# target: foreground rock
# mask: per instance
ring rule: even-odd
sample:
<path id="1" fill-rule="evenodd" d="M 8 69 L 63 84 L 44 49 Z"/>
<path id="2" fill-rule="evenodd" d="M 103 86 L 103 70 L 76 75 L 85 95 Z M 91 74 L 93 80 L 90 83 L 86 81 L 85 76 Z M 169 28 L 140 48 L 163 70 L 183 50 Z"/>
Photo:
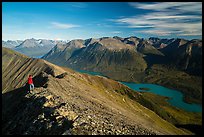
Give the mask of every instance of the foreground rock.
<path id="1" fill-rule="evenodd" d="M 44 134 L 51 135 L 55 134 L 58 135 L 60 134 L 65 135 L 118 135 L 126 134 L 135 135 L 140 135 L 157 134 L 150 130 L 146 129 L 140 125 L 136 125 L 133 123 L 128 123 L 124 121 L 126 121 L 126 117 L 122 115 L 115 113 L 102 111 L 95 111 L 92 109 L 83 109 L 70 102 L 65 102 L 61 97 L 53 95 L 47 90 L 42 88 L 38 88 L 32 93 L 28 93 L 25 97 L 24 102 L 25 104 L 22 109 L 19 109 L 17 115 L 15 115 L 7 125 L 3 128 L 4 134 L 24 134 L 40 135 Z"/>

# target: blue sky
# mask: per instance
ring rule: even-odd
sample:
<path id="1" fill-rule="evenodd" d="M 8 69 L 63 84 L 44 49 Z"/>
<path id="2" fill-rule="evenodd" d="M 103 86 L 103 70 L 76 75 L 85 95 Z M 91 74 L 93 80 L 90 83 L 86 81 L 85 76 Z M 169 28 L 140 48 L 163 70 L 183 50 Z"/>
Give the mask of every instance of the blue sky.
<path id="1" fill-rule="evenodd" d="M 110 36 L 117 36 L 124 37 L 135 36 L 143 38 L 155 37 L 166 38 L 178 38 L 193 39 L 195 38 L 202 39 L 202 2 L 83 2 L 11 2 L 2 2 L 2 36 L 3 40 L 22 40 L 30 38 L 54 39 L 53 40 L 59 39 L 68 40 L 81 38 L 86 39 L 91 37 L 96 38 Z"/>

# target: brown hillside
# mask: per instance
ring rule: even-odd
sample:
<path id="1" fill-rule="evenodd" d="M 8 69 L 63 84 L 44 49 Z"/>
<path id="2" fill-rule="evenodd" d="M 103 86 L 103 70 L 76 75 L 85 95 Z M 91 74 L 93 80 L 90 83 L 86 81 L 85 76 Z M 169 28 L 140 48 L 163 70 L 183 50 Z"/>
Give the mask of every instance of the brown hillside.
<path id="1" fill-rule="evenodd" d="M 59 67 L 41 59 L 32 59 L 21 55 L 8 49 L 3 49 L 2 57 L 3 61 L 3 67 L 2 71 L 3 75 L 2 104 L 2 114 L 3 126 L 2 130 L 3 134 L 70 134 L 74 135 L 81 134 L 97 134 L 101 135 L 110 134 L 126 134 L 135 135 L 158 134 L 187 134 L 189 133 L 177 128 L 161 118 L 152 111 L 146 108 L 136 101 L 140 98 L 141 94 L 133 91 L 127 87 L 115 81 L 102 77 L 89 75 L 78 73 L 66 68 Z M 27 93 L 25 83 L 26 83 L 28 74 L 33 74 L 34 78 L 34 83 L 36 87 L 33 93 Z"/>

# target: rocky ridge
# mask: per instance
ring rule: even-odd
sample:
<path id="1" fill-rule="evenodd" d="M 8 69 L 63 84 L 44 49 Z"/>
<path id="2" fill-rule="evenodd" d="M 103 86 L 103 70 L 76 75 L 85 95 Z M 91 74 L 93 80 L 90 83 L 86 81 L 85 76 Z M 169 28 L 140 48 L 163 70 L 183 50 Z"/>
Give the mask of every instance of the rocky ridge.
<path id="1" fill-rule="evenodd" d="M 28 88 L 25 84 L 27 80 L 26 78 L 16 86 L 11 86 L 11 88 L 5 88 L 2 94 L 2 118 L 3 128 L 2 130 L 3 134 L 32 134 L 51 135 L 71 134 L 76 135 L 81 134 L 85 135 L 96 134 L 131 134 L 135 135 L 152 134 L 189 134 L 189 133 L 177 128 L 170 123 L 164 120 L 155 113 L 142 105 L 137 101 L 141 99 L 142 95 L 117 82 L 107 78 L 99 76 L 92 76 L 75 72 L 75 71 L 65 68 L 60 67 L 46 61 L 33 59 L 35 62 L 31 62 L 27 64 L 21 65 L 12 64 L 8 65 L 4 61 L 4 70 L 2 73 L 8 68 L 14 68 L 13 65 L 18 69 L 14 71 L 10 70 L 11 76 L 5 75 L 3 76 L 4 82 L 8 79 L 14 79 L 18 81 L 20 77 L 25 76 L 31 72 L 29 71 L 21 71 L 24 65 L 28 68 L 42 67 L 45 66 L 45 69 L 39 69 L 35 72 L 33 80 L 36 88 L 32 93 L 27 93 Z M 11 52 L 10 50 L 6 50 L 7 52 L 3 54 L 3 60 L 16 59 L 21 60 L 28 57 L 22 56 L 18 54 L 14 56 L 15 52 Z M 50 71 L 45 71 L 47 67 Z M 20 73 L 15 73 L 19 71 Z"/>
<path id="2" fill-rule="evenodd" d="M 94 98 L 86 95 L 79 95 L 82 93 L 77 93 L 76 88 L 69 85 L 69 88 L 63 84 L 68 81 L 66 80 L 67 74 L 60 78 L 55 78 L 49 74 L 43 72 L 36 78 L 43 79 L 43 82 L 40 82 L 41 86 L 36 84 L 37 88 L 30 93 L 25 93 L 25 88 L 21 88 L 22 91 L 17 91 L 23 94 L 19 104 L 17 102 L 18 108 L 16 114 L 4 116 L 4 120 L 8 120 L 7 124 L 4 125 L 3 132 L 5 134 L 12 134 L 45 135 L 60 135 L 58 134 L 67 135 L 122 135 L 126 134 L 133 135 L 142 135 L 165 134 L 170 134 L 163 129 L 158 129 L 154 126 L 147 126 L 144 121 L 142 117 L 137 117 L 135 114 L 135 120 L 132 119 L 130 115 L 127 115 L 125 111 L 128 111 L 122 109 L 119 104 L 117 106 L 115 101 L 103 101 L 97 97 L 99 95 L 94 95 Z M 94 94 L 89 91 L 83 94 Z M 123 100 L 128 102 L 128 98 L 123 98 Z M 177 132 L 174 134 L 181 133 L 181 131 Z M 139 110 L 142 111 L 142 105 Z M 112 103 L 108 107 L 108 103 Z M 3 96 L 7 97 L 6 95 Z"/>
<path id="3" fill-rule="evenodd" d="M 62 135 L 118 135 L 124 134 L 137 135 L 148 135 L 157 134 L 152 131 L 144 128 L 144 127 L 137 125 L 124 123 L 126 116 L 115 117 L 119 114 L 112 114 L 112 112 L 98 112 L 90 108 L 88 109 L 81 109 L 75 104 L 71 102 L 65 101 L 59 96 L 54 95 L 47 90 L 42 88 L 38 88 L 32 93 L 28 93 L 25 97 L 26 99 L 31 100 L 31 98 L 35 101 L 31 102 L 23 102 L 27 104 L 22 111 L 21 117 L 14 118 L 16 125 L 11 122 L 4 129 L 7 133 L 5 134 L 16 134 L 18 130 L 21 134 L 28 135 L 32 134 L 33 135 L 40 135 L 44 134 L 51 135 L 55 134 L 57 135 L 61 134 Z M 26 115 L 31 115 L 32 113 L 32 117 L 25 119 L 22 118 L 28 116 Z M 40 113 L 35 113 L 32 109 L 40 111 Z M 22 127 L 22 125 L 25 126 L 23 131 L 21 133 Z M 97 107 L 105 109 L 100 105 Z M 39 103 L 42 108 L 39 108 Z M 115 119 L 116 118 L 120 121 L 116 121 Z M 19 130 L 19 125 L 21 125 L 21 127 Z M 43 102 L 44 104 L 40 103 Z"/>

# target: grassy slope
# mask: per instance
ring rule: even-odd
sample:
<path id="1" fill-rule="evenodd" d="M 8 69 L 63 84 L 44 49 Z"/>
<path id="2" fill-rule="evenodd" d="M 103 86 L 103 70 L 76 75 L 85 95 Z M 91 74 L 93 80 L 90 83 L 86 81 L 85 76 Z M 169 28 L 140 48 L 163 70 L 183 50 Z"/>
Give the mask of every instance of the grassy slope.
<path id="1" fill-rule="evenodd" d="M 168 103 L 165 101 L 169 98 L 157 95 L 147 92 L 143 92 L 141 96 L 138 98 L 136 98 L 131 95 L 129 95 L 133 100 L 137 100 L 140 104 L 155 112 L 157 114 L 162 118 L 171 123 L 175 125 L 196 125 L 201 127 L 202 125 L 202 113 L 198 113 L 188 112 L 177 108 L 172 106 Z"/>
<path id="2" fill-rule="evenodd" d="M 153 111 L 157 114 L 162 118 L 171 123 L 175 125 L 197 125 L 202 126 L 202 113 L 198 113 L 188 112 L 185 111 L 172 106 L 168 103 L 165 101 L 169 98 L 157 95 L 147 92 L 143 92 L 141 96 L 137 97 L 134 96 L 134 93 L 128 92 L 125 93 L 130 97 L 128 98 L 130 98 L 137 101 L 138 102 L 142 105 Z M 119 93 L 123 93 L 125 89 L 121 89 L 120 88 Z"/>
<path id="3" fill-rule="evenodd" d="M 155 107 L 153 108 L 155 112 L 168 121 L 174 124 L 189 124 L 202 125 L 202 113 L 198 113 L 188 112 L 185 111 L 172 106 L 168 103 L 166 101 L 168 98 L 153 94 L 148 92 L 143 92 L 145 93 L 142 93 L 144 98 L 155 104 Z"/>

